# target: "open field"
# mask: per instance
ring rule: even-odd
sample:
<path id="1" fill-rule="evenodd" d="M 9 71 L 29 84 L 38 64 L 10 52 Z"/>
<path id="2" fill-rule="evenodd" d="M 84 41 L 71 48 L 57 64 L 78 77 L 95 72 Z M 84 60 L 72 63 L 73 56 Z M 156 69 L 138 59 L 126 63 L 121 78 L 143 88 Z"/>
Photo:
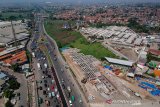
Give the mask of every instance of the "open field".
<path id="1" fill-rule="evenodd" d="M 15 16 L 17 20 L 24 19 L 22 18 L 27 18 L 29 13 L 30 12 L 4 12 L 0 13 L 0 19 L 6 20 L 11 16 Z"/>
<path id="2" fill-rule="evenodd" d="M 91 43 L 87 42 L 87 40 L 86 39 L 82 37 L 83 38 L 81 38 L 70 44 L 72 48 L 73 47 L 74 47 L 82 50 L 80 51 L 86 55 L 92 55 L 97 58 L 99 59 L 103 58 L 107 56 L 108 57 L 115 57 L 117 56 L 110 51 L 101 45 L 101 43 Z"/>
<path id="3" fill-rule="evenodd" d="M 66 22 L 62 20 L 58 20 L 50 21 L 52 20 L 47 20 L 44 25 L 45 25 L 45 28 L 47 32 L 50 36 L 56 40 L 59 47 L 62 47 L 74 41 L 79 38 L 80 38 L 80 33 L 70 30 L 66 30 L 62 28 L 64 23 Z M 71 23 L 73 23 L 72 21 Z"/>
<path id="4" fill-rule="evenodd" d="M 108 57 L 118 57 L 112 53 L 112 52 L 105 48 L 99 43 L 91 43 L 87 42 L 87 41 L 79 32 L 71 30 L 66 30 L 62 28 L 64 23 L 66 22 L 62 20 L 58 20 L 50 21 L 52 20 L 47 20 L 44 25 L 45 25 L 45 28 L 47 32 L 51 37 L 55 39 L 59 47 L 60 48 L 67 45 L 68 46 L 75 48 L 76 48 L 80 49 L 83 54 L 88 55 L 92 55 L 97 58 L 100 59 L 107 56 Z M 74 22 L 69 22 L 72 23 Z"/>

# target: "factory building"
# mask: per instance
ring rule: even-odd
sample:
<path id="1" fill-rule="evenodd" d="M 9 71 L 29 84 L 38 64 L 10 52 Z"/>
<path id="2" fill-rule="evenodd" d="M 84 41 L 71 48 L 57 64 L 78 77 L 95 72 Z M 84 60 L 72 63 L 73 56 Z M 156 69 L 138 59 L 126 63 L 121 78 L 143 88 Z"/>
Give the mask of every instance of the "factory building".
<path id="1" fill-rule="evenodd" d="M 0 45 L 10 45 L 14 43 L 15 41 L 12 29 L 11 22 L 7 21 L 2 21 L 4 22 L 0 22 Z M 27 30 L 26 29 L 26 24 L 21 22 L 22 21 L 13 21 L 12 23 L 13 25 L 16 37 L 16 41 L 23 41 L 29 38 L 29 35 Z"/>

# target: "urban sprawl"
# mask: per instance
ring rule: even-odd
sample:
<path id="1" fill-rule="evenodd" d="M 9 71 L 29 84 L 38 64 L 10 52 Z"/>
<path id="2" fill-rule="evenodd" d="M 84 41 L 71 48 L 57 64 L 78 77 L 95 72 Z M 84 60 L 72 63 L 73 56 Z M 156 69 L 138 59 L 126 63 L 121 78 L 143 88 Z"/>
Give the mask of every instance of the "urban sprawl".
<path id="1" fill-rule="evenodd" d="M 49 2 L 42 4 L 38 4 L 35 8 L 31 6 L 30 9 L 22 7 L 23 8 L 0 8 L 0 94 L 0 107 L 4 107 L 7 103 L 16 107 L 63 107 L 106 107 L 111 106 L 128 107 L 132 106 L 147 107 L 159 107 L 160 103 L 160 8 L 157 6 L 147 4 L 141 5 L 122 5 L 116 6 L 101 4 L 86 6 L 74 6 L 70 5 L 66 6 L 58 4 L 56 5 Z M 27 15 L 11 16 L 7 18 L 3 13 L 12 12 L 17 14 L 22 11 L 25 11 Z"/>

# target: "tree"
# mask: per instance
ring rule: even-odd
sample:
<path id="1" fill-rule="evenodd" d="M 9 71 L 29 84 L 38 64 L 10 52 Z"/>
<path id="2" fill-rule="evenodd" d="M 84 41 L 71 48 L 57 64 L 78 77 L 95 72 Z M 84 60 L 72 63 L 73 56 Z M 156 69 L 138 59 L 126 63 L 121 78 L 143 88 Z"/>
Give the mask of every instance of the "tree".
<path id="1" fill-rule="evenodd" d="M 87 82 L 87 78 L 84 78 L 80 81 L 84 84 Z"/>
<path id="2" fill-rule="evenodd" d="M 140 24 L 138 23 L 136 18 L 131 18 L 127 21 L 129 22 L 128 27 L 134 27 Z"/>
<path id="3" fill-rule="evenodd" d="M 27 49 L 26 53 L 27 59 L 28 57 L 29 62 L 32 62 L 32 55 L 31 54 Z"/>
<path id="4" fill-rule="evenodd" d="M 105 61 L 107 60 L 103 57 L 102 56 L 101 61 Z"/>
<path id="5" fill-rule="evenodd" d="M 5 105 L 5 107 L 14 107 L 12 103 L 11 104 L 10 100 L 8 100 Z"/>
<path id="6" fill-rule="evenodd" d="M 18 17 L 21 19 L 24 17 L 20 14 Z"/>
<path id="7" fill-rule="evenodd" d="M 149 74 L 147 74 L 155 78 L 157 76 L 153 73 Z"/>
<path id="8" fill-rule="evenodd" d="M 0 21 L 3 17 L 2 14 L 0 14 Z"/>
<path id="9" fill-rule="evenodd" d="M 24 23 L 25 23 L 25 20 L 23 18 L 21 22 Z"/>
<path id="10" fill-rule="evenodd" d="M 4 20 L 3 21 L 5 20 L 2 14 L 0 14 L 0 20 Z"/>
<path id="11" fill-rule="evenodd" d="M 61 43 L 61 42 L 58 41 L 57 44 L 59 48 L 62 48 L 63 47 Z"/>
<path id="12" fill-rule="evenodd" d="M 8 89 L 4 91 L 3 96 L 10 99 L 13 97 L 14 97 L 13 91 L 11 91 Z"/>
<path id="13" fill-rule="evenodd" d="M 20 68 L 19 69 L 19 64 L 17 63 L 13 64 L 12 63 L 11 68 L 15 71 L 13 72 L 18 72 Z"/>
<path id="14" fill-rule="evenodd" d="M 19 89 L 20 85 L 20 83 L 13 79 L 12 79 L 8 81 L 9 87 L 9 88 L 14 90 Z"/>
<path id="15" fill-rule="evenodd" d="M 53 13 L 49 14 L 49 19 L 51 19 L 52 21 L 53 17 L 53 14 L 51 14 Z"/>
<path id="16" fill-rule="evenodd" d="M 150 62 L 152 60 L 152 56 L 149 52 L 147 55 L 147 62 Z"/>
<path id="17" fill-rule="evenodd" d="M 16 20 L 18 18 L 15 16 L 10 16 L 8 19 L 11 21 Z"/>
<path id="18" fill-rule="evenodd" d="M 143 25 L 141 25 L 137 22 L 137 18 L 131 18 L 128 20 L 129 24 L 128 22 L 128 27 L 130 27 L 132 29 L 136 30 L 137 32 L 141 32 L 148 33 L 149 32 L 149 28 L 148 30 L 147 26 Z"/>

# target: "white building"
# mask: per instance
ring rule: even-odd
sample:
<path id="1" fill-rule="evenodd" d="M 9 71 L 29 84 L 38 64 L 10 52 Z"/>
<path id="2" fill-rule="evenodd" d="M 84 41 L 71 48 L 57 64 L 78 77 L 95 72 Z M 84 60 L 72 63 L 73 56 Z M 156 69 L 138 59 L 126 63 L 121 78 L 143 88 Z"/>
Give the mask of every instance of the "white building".
<path id="1" fill-rule="evenodd" d="M 14 42 L 14 38 L 12 30 L 11 22 L 7 21 L 2 21 L 4 22 L 0 22 L 0 45 L 5 45 L 9 43 L 13 43 Z M 28 31 L 26 29 L 26 24 L 21 22 L 22 21 L 13 21 L 13 25 L 16 35 L 17 41 L 22 41 L 20 40 L 27 39 L 29 36 Z"/>

